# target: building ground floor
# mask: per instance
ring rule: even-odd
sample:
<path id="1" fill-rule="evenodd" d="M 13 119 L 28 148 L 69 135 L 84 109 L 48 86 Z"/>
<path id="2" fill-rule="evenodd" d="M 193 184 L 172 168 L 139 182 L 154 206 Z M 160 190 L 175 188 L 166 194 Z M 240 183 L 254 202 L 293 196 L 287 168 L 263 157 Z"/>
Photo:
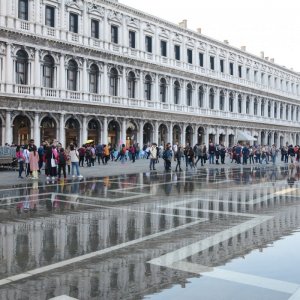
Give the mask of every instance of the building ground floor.
<path id="1" fill-rule="evenodd" d="M 229 147 L 234 145 L 237 141 L 238 132 L 241 131 L 257 139 L 256 144 L 275 144 L 279 147 L 286 144 L 300 144 L 300 132 L 298 128 L 294 128 L 249 122 L 244 122 L 240 120 L 224 120 L 188 115 L 136 110 L 117 107 L 98 107 L 91 105 L 48 103 L 36 103 L 36 108 L 32 102 L 28 106 L 25 99 L 11 105 L 7 102 L 0 110 L 0 144 L 26 144 L 30 139 L 34 139 L 36 144 L 40 145 L 42 141 L 50 141 L 57 140 L 65 146 L 74 143 L 78 145 L 84 144 L 86 140 L 92 140 L 96 143 L 106 144 L 110 143 L 118 146 L 123 143 L 128 146 L 133 143 L 145 144 L 153 142 L 164 145 L 169 142 L 173 144 L 177 142 L 181 145 L 213 142 L 217 144 L 221 143 Z"/>

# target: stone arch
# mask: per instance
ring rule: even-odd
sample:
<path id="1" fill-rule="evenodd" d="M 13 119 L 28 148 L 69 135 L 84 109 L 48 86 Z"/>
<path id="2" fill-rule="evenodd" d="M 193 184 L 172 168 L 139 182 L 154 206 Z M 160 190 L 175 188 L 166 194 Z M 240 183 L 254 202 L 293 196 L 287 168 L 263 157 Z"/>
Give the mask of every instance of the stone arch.
<path id="1" fill-rule="evenodd" d="M 65 129 L 66 145 L 69 146 L 67 145 L 73 144 L 79 146 L 80 142 L 80 130 L 81 126 L 80 122 L 77 118 L 73 117 L 69 117 L 65 122 Z"/>
<path id="2" fill-rule="evenodd" d="M 147 145 L 154 141 L 154 127 L 152 123 L 148 122 L 146 122 L 143 127 L 143 142 L 144 146 L 146 143 Z"/>
<path id="3" fill-rule="evenodd" d="M 96 145 L 100 143 L 101 143 L 101 125 L 99 121 L 95 118 L 91 118 L 87 123 L 87 139 L 89 140 L 93 140 Z"/>
<path id="4" fill-rule="evenodd" d="M 198 126 L 197 133 L 197 142 L 198 144 L 202 144 L 205 143 L 205 131 L 204 127 L 200 126 L 199 128 Z"/>
<path id="5" fill-rule="evenodd" d="M 121 127 L 118 121 L 113 119 L 109 122 L 108 123 L 108 143 L 112 145 L 113 146 L 118 146 L 120 142 L 121 134 Z"/>
<path id="6" fill-rule="evenodd" d="M 193 146 L 193 129 L 191 125 L 188 125 L 185 130 L 186 131 L 185 134 L 185 145 Z"/>
<path id="7" fill-rule="evenodd" d="M 165 146 L 168 142 L 168 129 L 167 125 L 163 124 L 160 124 L 159 128 L 158 129 L 158 143 L 159 145 L 163 145 L 165 148 Z"/>
<path id="8" fill-rule="evenodd" d="M 126 146 L 128 147 L 133 144 L 137 142 L 138 128 L 138 127 L 135 121 L 134 120 L 130 120 L 127 122 L 126 129 Z"/>
<path id="9" fill-rule="evenodd" d="M 182 129 L 181 128 L 178 124 L 177 124 L 173 126 L 173 141 L 174 145 L 176 143 L 180 144 L 181 142 Z"/>
<path id="10" fill-rule="evenodd" d="M 40 134 L 40 140 L 42 141 L 46 141 L 51 144 L 53 141 L 57 139 L 57 132 L 58 124 L 57 120 L 50 115 L 49 116 L 45 116 L 41 119 L 40 124 L 40 129 L 41 127 Z"/>
<path id="11" fill-rule="evenodd" d="M 13 125 L 13 144 L 21 145 L 28 144 L 28 143 L 31 138 L 31 132 L 32 120 L 25 114 L 23 115 L 18 115 L 14 118 L 12 123 Z"/>

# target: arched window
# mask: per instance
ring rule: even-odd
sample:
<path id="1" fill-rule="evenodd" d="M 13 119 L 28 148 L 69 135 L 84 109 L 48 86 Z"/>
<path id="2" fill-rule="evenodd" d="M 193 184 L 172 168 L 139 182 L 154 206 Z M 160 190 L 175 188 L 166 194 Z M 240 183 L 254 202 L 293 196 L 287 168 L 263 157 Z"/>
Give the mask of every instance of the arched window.
<path id="1" fill-rule="evenodd" d="M 152 96 L 151 89 L 152 91 L 152 79 L 150 75 L 146 75 L 145 78 L 145 99 L 147 100 L 151 100 Z"/>
<path id="2" fill-rule="evenodd" d="M 114 68 L 113 67 L 110 71 L 109 78 L 109 92 L 111 96 L 118 96 L 118 71 Z"/>
<path id="3" fill-rule="evenodd" d="M 271 103 L 272 102 L 268 101 L 268 116 L 270 119 L 271 115 Z"/>
<path id="4" fill-rule="evenodd" d="M 204 97 L 204 90 L 203 86 L 201 86 L 199 87 L 198 98 L 198 103 L 199 107 L 203 107 Z"/>
<path id="5" fill-rule="evenodd" d="M 254 115 L 257 115 L 258 113 L 258 102 L 256 98 L 254 100 Z"/>
<path id="6" fill-rule="evenodd" d="M 18 5 L 18 18 L 24 20 L 28 21 L 28 0 L 19 0 Z"/>
<path id="7" fill-rule="evenodd" d="M 225 98 L 224 91 L 222 90 L 220 91 L 219 104 L 219 108 L 222 112 L 224 109 L 224 104 Z"/>
<path id="8" fill-rule="evenodd" d="M 247 97 L 246 104 L 246 114 L 249 114 L 250 112 L 250 99 L 251 98 Z"/>
<path id="9" fill-rule="evenodd" d="M 242 113 L 242 96 L 240 95 L 238 95 L 238 113 Z"/>
<path id="10" fill-rule="evenodd" d="M 193 85 L 189 84 L 187 86 L 187 96 L 186 94 L 187 98 L 187 106 L 191 106 L 192 104 L 192 92 L 193 94 L 192 86 Z"/>
<path id="11" fill-rule="evenodd" d="M 89 92 L 92 93 L 98 93 L 98 86 L 99 74 L 99 70 L 97 65 L 93 64 L 92 66 L 91 64 L 89 75 Z"/>
<path id="12" fill-rule="evenodd" d="M 134 72 L 130 71 L 132 72 L 129 72 L 127 81 L 128 87 L 128 97 L 131 98 L 135 98 L 135 84 L 136 78 Z"/>
<path id="13" fill-rule="evenodd" d="M 275 101 L 274 108 L 274 118 L 277 118 L 277 104 Z"/>
<path id="14" fill-rule="evenodd" d="M 19 50 L 16 55 L 16 83 L 18 84 L 27 85 L 28 83 L 28 54 L 23 50 Z"/>
<path id="15" fill-rule="evenodd" d="M 166 82 L 165 78 L 162 78 L 160 81 L 160 101 L 164 103 L 166 102 Z"/>
<path id="16" fill-rule="evenodd" d="M 232 112 L 233 112 L 234 108 L 234 97 L 232 93 L 230 93 L 229 96 L 229 111 Z"/>
<path id="17" fill-rule="evenodd" d="M 43 70 L 43 86 L 47 88 L 54 88 L 54 60 L 51 55 L 47 55 L 44 57 Z"/>
<path id="18" fill-rule="evenodd" d="M 261 116 L 264 116 L 265 104 L 263 100 L 262 99 L 261 106 Z"/>
<path id="19" fill-rule="evenodd" d="M 77 81 L 78 67 L 77 63 L 73 60 L 70 60 L 68 64 L 67 75 L 67 86 L 68 90 L 75 91 L 77 90 Z"/>
<path id="20" fill-rule="evenodd" d="M 178 81 L 175 81 L 174 84 L 174 104 L 179 104 L 180 102 L 180 85 Z"/>
<path id="21" fill-rule="evenodd" d="M 214 102 L 215 94 L 213 89 L 211 88 L 209 92 L 209 107 L 210 109 L 214 109 Z"/>

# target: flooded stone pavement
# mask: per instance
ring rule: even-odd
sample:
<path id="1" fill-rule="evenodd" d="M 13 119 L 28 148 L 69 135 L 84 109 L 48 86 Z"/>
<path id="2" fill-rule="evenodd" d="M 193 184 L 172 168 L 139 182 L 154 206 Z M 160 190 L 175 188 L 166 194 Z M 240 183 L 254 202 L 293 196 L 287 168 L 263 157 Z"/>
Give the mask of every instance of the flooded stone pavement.
<path id="1" fill-rule="evenodd" d="M 166 173 L 145 173 L 68 181 L 59 184 L 29 183 L 0 189 L 0 299 L 24 299 L 33 300 L 50 299 L 64 295 L 77 299 L 210 299 L 218 300 L 249 299 L 295 300 L 300 298 L 300 192 L 300 168 L 287 167 L 269 167 L 201 169 L 196 172 Z"/>

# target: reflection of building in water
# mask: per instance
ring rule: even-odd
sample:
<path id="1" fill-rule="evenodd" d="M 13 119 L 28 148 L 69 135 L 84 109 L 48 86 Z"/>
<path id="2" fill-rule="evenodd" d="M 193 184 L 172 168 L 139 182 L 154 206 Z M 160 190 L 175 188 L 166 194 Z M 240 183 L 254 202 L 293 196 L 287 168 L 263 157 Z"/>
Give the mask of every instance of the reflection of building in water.
<path id="1" fill-rule="evenodd" d="M 6 277 L 87 253 L 92 252 L 179 226 L 195 220 L 191 218 L 208 218 L 207 222 L 199 224 L 196 231 L 185 230 L 163 236 L 159 239 L 138 244 L 138 249 L 134 247 L 113 254 L 113 259 L 109 257 L 100 257 L 92 263 L 84 263 L 84 270 L 67 272 L 54 278 L 36 280 L 36 288 L 42 293 L 41 298 L 48 297 L 51 290 L 70 295 L 67 287 L 71 285 L 78 287 L 73 296 L 80 299 L 99 297 L 108 299 L 123 298 L 147 291 L 154 286 L 158 288 L 164 288 L 172 283 L 177 278 L 184 280 L 188 275 L 174 270 L 156 267 L 145 262 L 151 259 L 200 239 L 246 220 L 242 217 L 228 218 L 223 214 L 211 214 L 208 210 L 228 212 L 236 212 L 275 215 L 273 219 L 191 257 L 189 261 L 198 262 L 204 265 L 219 265 L 227 260 L 246 253 L 255 248 L 260 248 L 299 227 L 300 208 L 295 206 L 298 202 L 299 191 L 293 188 L 299 186 L 297 181 L 292 189 L 286 180 L 262 185 L 258 184 L 250 185 L 248 189 L 238 186 L 225 188 L 219 191 L 214 189 L 197 189 L 197 182 L 194 183 L 194 191 L 189 198 L 174 195 L 175 187 L 179 185 L 183 191 L 188 179 L 172 184 L 173 195 L 168 197 L 162 192 L 163 186 L 158 186 L 156 195 L 152 195 L 131 206 L 129 210 L 118 208 L 111 209 L 75 211 L 66 215 L 53 214 L 51 217 L 27 219 L 22 222 L 10 222 L 0 226 L 1 263 L 0 277 Z M 7 290 L 0 291 L 0 298 L 19 299 L 21 290 L 14 289 L 8 298 Z M 41 210 L 44 204 L 40 201 L 37 208 Z M 16 283 L 17 287 L 23 283 Z"/>

